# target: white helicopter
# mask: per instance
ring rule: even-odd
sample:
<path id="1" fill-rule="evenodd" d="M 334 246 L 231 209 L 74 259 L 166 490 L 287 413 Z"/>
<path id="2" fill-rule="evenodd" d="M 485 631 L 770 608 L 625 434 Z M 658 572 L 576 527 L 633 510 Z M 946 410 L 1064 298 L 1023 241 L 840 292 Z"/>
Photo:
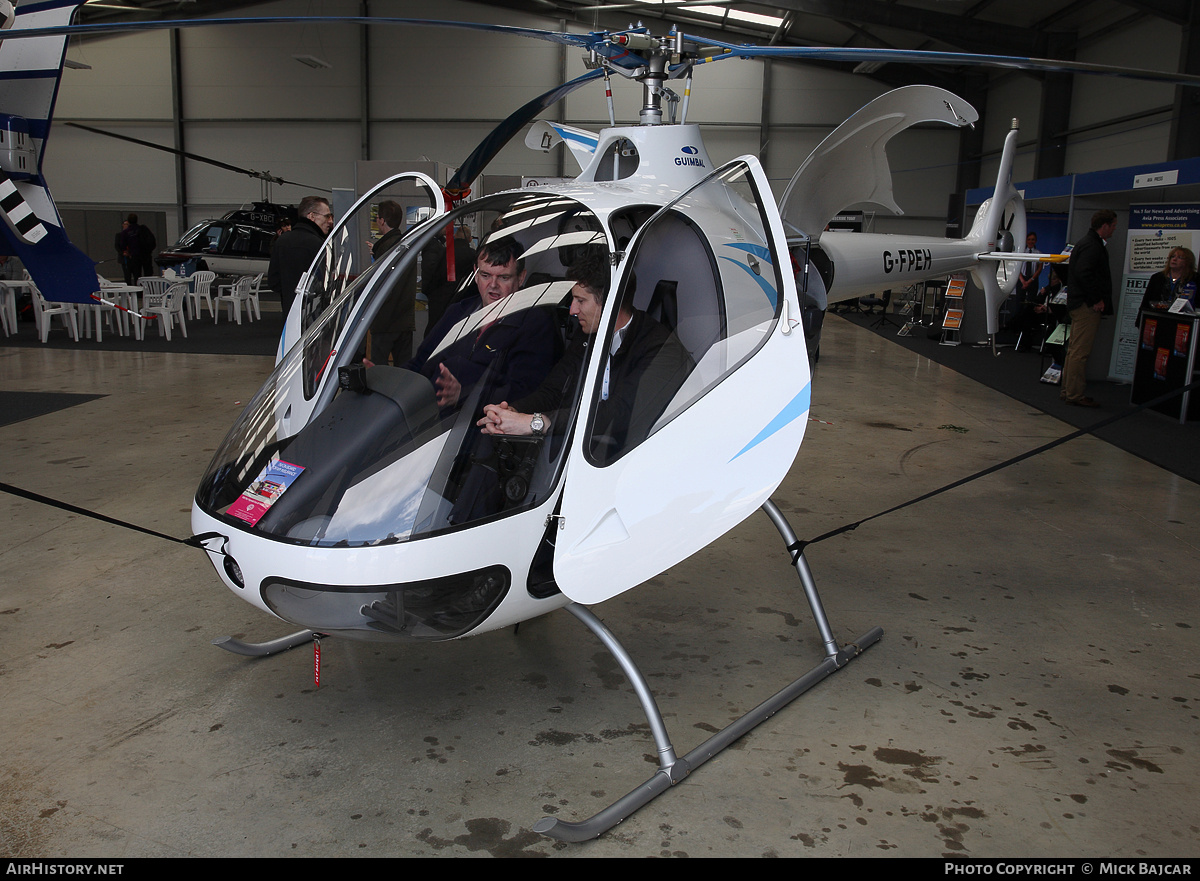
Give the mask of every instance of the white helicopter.
<path id="1" fill-rule="evenodd" d="M 276 369 L 214 457 L 197 493 L 192 522 L 226 585 L 249 603 L 306 630 L 278 642 L 251 646 L 226 638 L 222 647 L 249 654 L 269 653 L 323 634 L 371 639 L 438 640 L 480 634 L 567 607 L 613 651 L 640 696 L 658 747 L 660 770 L 630 795 L 584 823 L 546 817 L 534 829 L 565 841 L 595 837 L 881 637 L 878 627 L 847 647 L 835 641 L 802 554 L 795 559 L 827 652 L 814 671 L 688 756 L 677 758 L 649 689 L 634 663 L 588 608 L 636 586 L 704 547 L 762 507 L 790 545 L 796 539 L 769 497 L 792 466 L 806 427 L 811 387 L 792 252 L 805 268 L 800 285 L 822 286 L 812 252 L 823 249 L 833 266 L 829 298 L 971 270 L 997 309 L 1019 271 L 995 251 L 1002 221 L 1023 242 L 1022 202 L 1009 180 L 1017 130 L 1007 140 L 995 200 L 982 208 L 965 240 L 845 234 L 812 237 L 840 207 L 859 201 L 892 202 L 884 147 L 891 136 L 919 122 L 973 123 L 977 114 L 964 102 L 939 88 L 911 87 L 885 95 L 845 122 L 799 170 L 778 210 L 754 156 L 715 166 L 695 125 L 661 123 L 660 85 L 647 83 L 643 124 L 587 133 L 548 123 L 534 124 L 528 139 L 538 145 L 567 142 L 585 166 L 573 183 L 481 198 L 421 224 L 388 256 L 354 276 L 352 235 L 336 228 L 299 288 Z M 518 246 L 524 282 L 511 294 L 433 333 L 440 336 L 429 359 L 463 360 L 462 350 L 491 345 L 480 329 L 508 325 L 507 339 L 464 401 L 439 409 L 431 370 L 354 366 L 374 317 L 401 288 L 434 235 L 463 222 L 483 233 L 482 248 Z M 549 436 L 535 439 L 487 437 L 476 427 L 483 407 L 533 393 L 512 375 L 526 369 L 525 339 L 546 326 L 555 334 L 541 345 L 564 349 L 572 265 L 590 251 L 612 273 L 602 321 L 578 373 L 567 378 Z M 622 392 L 645 412 L 642 428 L 615 439 L 603 414 L 606 375 L 622 302 L 670 331 L 688 355 L 683 376 L 666 346 Z M 650 67 L 690 50 L 667 38 L 644 49 Z M 437 205 L 437 187 L 425 179 L 431 207 Z"/>
<path id="2" fill-rule="evenodd" d="M 1025 239 L 1024 204 L 1010 181 L 1017 127 L 1006 137 L 994 197 L 980 208 L 965 239 L 821 232 L 832 215 L 849 204 L 870 202 L 895 210 L 885 149 L 890 137 L 919 122 L 972 125 L 978 114 L 951 92 L 920 85 L 896 90 L 871 102 L 832 133 L 798 170 L 777 207 L 757 158 L 746 156 L 715 166 L 686 114 L 693 67 L 716 59 L 806 52 L 726 46 L 674 33 L 659 37 L 640 27 L 614 33 L 517 32 L 582 47 L 592 71 L 519 110 L 466 164 L 470 174 L 556 95 L 614 73 L 640 82 L 645 96 L 639 124 L 588 132 L 551 123 L 535 123 L 526 140 L 539 150 L 566 143 L 584 167 L 572 183 L 492 195 L 451 207 L 434 181 L 420 174 L 397 175 L 365 195 L 333 231 L 299 285 L 275 369 L 212 458 L 196 492 L 191 525 L 226 587 L 256 608 L 303 629 L 274 642 L 215 641 L 230 651 L 259 657 L 327 635 L 373 640 L 436 641 L 478 635 L 566 607 L 606 645 L 634 685 L 656 744 L 660 766 L 647 781 L 591 818 L 578 823 L 545 817 L 533 829 L 561 840 L 582 841 L 603 833 L 882 638 L 878 626 L 846 646 L 836 641 L 797 538 L 770 497 L 794 463 L 806 427 L 812 383 L 800 324 L 801 296 L 821 291 L 831 300 L 967 271 L 987 295 L 989 327 L 1018 273 L 1011 242 Z M 686 755 L 677 756 L 650 689 L 634 660 L 588 608 L 631 589 L 706 546 L 762 508 L 791 552 L 825 651 L 817 666 Z M 481 238 L 477 272 L 461 281 L 462 306 L 437 325 L 409 367 L 364 364 L 361 355 L 372 322 L 409 283 L 425 250 L 443 230 L 466 224 Z M 356 221 L 385 192 L 404 192 L 430 215 L 376 262 L 362 265 Z M 480 425 L 485 406 L 519 405 L 523 399 L 554 400 L 554 409 L 530 435 L 487 434 Z M 681 105 L 665 84 L 686 80 Z M 509 285 L 499 297 L 488 292 L 497 275 Z"/>

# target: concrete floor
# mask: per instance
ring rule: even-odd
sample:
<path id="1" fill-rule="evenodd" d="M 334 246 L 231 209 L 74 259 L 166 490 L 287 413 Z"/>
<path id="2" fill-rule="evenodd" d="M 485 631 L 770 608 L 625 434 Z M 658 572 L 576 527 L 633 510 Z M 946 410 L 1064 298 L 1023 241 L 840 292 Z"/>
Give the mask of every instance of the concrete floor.
<path id="1" fill-rule="evenodd" d="M 8 496 L 0 496 L 0 686 L 0 855 L 127 858 L 147 856 L 1200 856 L 1200 660 L 1197 656 L 1200 488 L 1101 442 L 1084 438 L 809 548 L 808 556 L 838 638 L 849 641 L 878 623 L 886 632 L 878 645 L 599 840 L 578 846 L 555 843 L 530 831 L 544 813 L 580 820 L 639 784 L 654 770 L 653 743 L 630 688 L 600 645 L 566 612 L 464 642 L 417 646 L 325 641 L 321 688 L 314 689 L 309 648 L 254 662 L 213 648 L 209 640 L 229 633 L 257 641 L 290 632 L 231 595 L 199 551 Z M 266 357 L 90 352 L 86 343 L 73 350 L 0 348 L 0 389 L 103 394 L 107 397 L 0 429 L 1 480 L 177 536 L 188 536 L 191 495 L 213 450 L 271 366 Z M 838 319 L 827 320 L 807 439 L 776 500 L 804 539 L 872 514 L 1066 433 L 1067 426 Z M 639 661 L 655 690 L 680 755 L 813 665 L 821 647 L 777 534 L 760 514 L 693 558 L 596 610 Z"/>

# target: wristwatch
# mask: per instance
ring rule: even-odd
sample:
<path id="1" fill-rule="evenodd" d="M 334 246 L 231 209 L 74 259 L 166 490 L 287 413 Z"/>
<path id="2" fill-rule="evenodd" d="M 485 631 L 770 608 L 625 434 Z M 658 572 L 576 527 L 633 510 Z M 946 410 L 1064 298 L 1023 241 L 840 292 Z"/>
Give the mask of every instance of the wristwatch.
<path id="1" fill-rule="evenodd" d="M 530 427 L 531 431 L 534 436 L 543 436 L 547 425 L 547 421 L 543 414 L 538 413 L 534 413 L 531 418 Z"/>

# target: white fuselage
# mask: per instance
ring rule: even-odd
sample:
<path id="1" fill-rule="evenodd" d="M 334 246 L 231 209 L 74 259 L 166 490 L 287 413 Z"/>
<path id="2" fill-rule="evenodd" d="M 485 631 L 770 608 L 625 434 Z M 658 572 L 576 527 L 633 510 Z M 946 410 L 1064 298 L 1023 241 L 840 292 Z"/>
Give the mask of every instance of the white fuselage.
<path id="1" fill-rule="evenodd" d="M 954 273 L 972 270 L 978 265 L 978 253 L 987 249 L 968 239 L 959 240 L 931 237 L 827 231 L 820 237 L 819 246 L 829 256 L 835 267 L 834 281 L 829 292 L 830 301 L 845 300 L 888 289 L 899 289 L 920 280 L 945 277 Z"/>
<path id="2" fill-rule="evenodd" d="M 452 477 L 483 455 L 469 450 L 475 415 L 442 411 L 435 424 L 455 426 L 401 456 L 393 451 L 360 463 L 356 449 L 397 430 L 372 418 L 355 428 L 354 408 L 376 400 L 376 393 L 337 392 L 338 367 L 350 364 L 375 311 L 445 219 L 414 228 L 403 247 L 352 285 L 286 354 L 210 466 L 193 507 L 193 530 L 221 535 L 209 556 L 228 587 L 254 606 L 309 629 L 364 638 L 453 638 L 506 626 L 576 601 L 594 604 L 635 586 L 700 549 L 758 509 L 786 474 L 801 443 L 808 413 L 809 379 L 803 333 L 793 331 L 800 312 L 782 227 L 764 174 L 752 156 L 731 163 L 716 175 L 695 126 L 613 128 L 600 133 L 595 159 L 575 183 L 479 199 L 482 232 L 491 238 L 517 237 L 525 249 L 526 271 L 540 280 L 499 303 L 556 302 L 581 242 L 613 256 L 611 289 L 596 340 L 608 338 L 622 297 L 663 323 L 686 352 L 690 367 L 647 435 L 609 459 L 597 460 L 591 413 L 609 396 L 608 344 L 591 347 L 576 389 L 579 411 L 566 444 L 546 444 L 559 457 L 534 468 L 527 502 L 479 516 L 460 511 L 467 480 Z M 506 583 L 469 627 L 437 629 L 446 616 L 420 611 L 449 577 L 491 584 L 491 572 Z M 257 525 L 242 524 L 224 511 L 274 456 L 304 470 Z M 530 569 L 549 538 L 556 590 L 535 591 Z M 470 593 L 457 582 L 446 589 L 448 615 L 459 615 Z M 393 624 L 366 613 L 371 605 L 385 606 Z M 304 513 L 282 514 L 303 500 Z M 238 564 L 229 567 L 217 546 Z M 410 373 L 409 385 L 427 381 Z"/>

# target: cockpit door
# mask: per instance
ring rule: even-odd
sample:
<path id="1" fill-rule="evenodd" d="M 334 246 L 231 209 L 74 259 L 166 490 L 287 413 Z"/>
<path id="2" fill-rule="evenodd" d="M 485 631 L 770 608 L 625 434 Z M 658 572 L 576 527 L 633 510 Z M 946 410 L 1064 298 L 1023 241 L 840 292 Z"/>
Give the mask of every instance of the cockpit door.
<path id="1" fill-rule="evenodd" d="M 566 471 L 553 576 L 566 596 L 586 604 L 598 603 L 648 579 L 703 548 L 759 508 L 791 467 L 806 427 L 811 388 L 795 285 L 782 228 L 763 170 L 752 156 L 729 162 L 645 223 L 631 243 L 593 352 Z M 621 299 L 634 303 L 633 316 L 614 347 Z"/>

